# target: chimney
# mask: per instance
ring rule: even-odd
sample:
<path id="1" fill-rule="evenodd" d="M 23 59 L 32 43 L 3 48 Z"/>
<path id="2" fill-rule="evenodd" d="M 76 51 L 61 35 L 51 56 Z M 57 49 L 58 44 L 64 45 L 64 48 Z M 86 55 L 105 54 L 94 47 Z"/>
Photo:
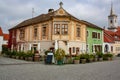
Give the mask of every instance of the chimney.
<path id="1" fill-rule="evenodd" d="M 49 13 L 53 12 L 55 10 L 53 9 L 49 9 L 48 12 Z"/>

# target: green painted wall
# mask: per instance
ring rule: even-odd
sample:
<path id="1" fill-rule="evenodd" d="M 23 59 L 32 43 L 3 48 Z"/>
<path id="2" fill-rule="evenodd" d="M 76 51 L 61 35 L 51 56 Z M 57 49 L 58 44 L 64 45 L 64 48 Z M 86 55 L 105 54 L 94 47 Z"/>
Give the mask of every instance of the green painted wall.
<path id="1" fill-rule="evenodd" d="M 87 41 L 86 42 L 88 46 L 89 50 L 87 51 L 90 53 L 92 53 L 92 48 L 93 44 L 98 45 L 96 44 L 100 45 L 98 44 L 103 45 L 103 31 L 100 29 L 87 26 L 88 36 L 85 37 L 87 37 Z M 100 33 L 100 39 L 92 38 L 92 32 L 95 32 Z"/>

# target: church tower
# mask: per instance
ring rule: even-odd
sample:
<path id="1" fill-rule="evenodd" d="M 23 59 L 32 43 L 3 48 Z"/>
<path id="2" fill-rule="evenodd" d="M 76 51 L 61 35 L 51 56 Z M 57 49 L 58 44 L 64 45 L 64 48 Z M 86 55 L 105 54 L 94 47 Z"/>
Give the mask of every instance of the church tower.
<path id="1" fill-rule="evenodd" d="M 110 15 L 108 17 L 108 30 L 115 31 L 116 31 L 118 25 L 117 20 L 117 15 L 115 13 L 114 15 L 113 6 L 111 3 L 111 8 Z"/>

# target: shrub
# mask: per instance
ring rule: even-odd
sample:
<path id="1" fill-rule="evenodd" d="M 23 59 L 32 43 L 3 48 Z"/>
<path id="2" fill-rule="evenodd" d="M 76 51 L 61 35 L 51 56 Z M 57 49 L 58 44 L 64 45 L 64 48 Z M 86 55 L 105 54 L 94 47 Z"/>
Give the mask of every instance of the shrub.
<path id="1" fill-rule="evenodd" d="M 113 56 L 113 54 L 109 53 L 107 53 L 103 55 L 104 60 L 107 60 L 107 58 L 112 58 Z"/>
<path id="2" fill-rule="evenodd" d="M 102 58 L 103 57 L 103 53 L 101 52 L 97 52 L 96 54 L 98 58 Z"/>
<path id="3" fill-rule="evenodd" d="M 64 50 L 60 48 L 61 49 L 57 49 L 56 53 L 55 51 L 55 56 L 56 60 L 61 61 L 62 61 L 65 56 L 65 51 Z"/>
<path id="4" fill-rule="evenodd" d="M 95 58 L 95 55 L 93 54 L 89 54 L 89 58 Z"/>
<path id="5" fill-rule="evenodd" d="M 33 57 L 34 55 L 35 54 L 31 51 L 27 51 L 26 56 L 27 57 Z"/>
<path id="6" fill-rule="evenodd" d="M 7 54 L 5 53 L 9 51 L 10 50 L 6 47 L 8 46 L 2 46 L 2 54 Z"/>
<path id="7" fill-rule="evenodd" d="M 88 59 L 89 58 L 89 54 L 85 54 L 87 53 L 83 54 L 80 54 L 80 59 Z"/>
<path id="8" fill-rule="evenodd" d="M 76 56 L 75 58 L 74 56 L 74 60 L 80 60 L 80 56 Z"/>

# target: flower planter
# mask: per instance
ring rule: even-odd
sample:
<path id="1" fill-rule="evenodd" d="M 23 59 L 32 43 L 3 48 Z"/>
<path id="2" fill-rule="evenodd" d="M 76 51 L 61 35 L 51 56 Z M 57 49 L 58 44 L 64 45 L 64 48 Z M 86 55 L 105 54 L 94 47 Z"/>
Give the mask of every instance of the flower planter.
<path id="1" fill-rule="evenodd" d="M 62 60 L 58 60 L 57 63 L 58 65 L 62 65 L 63 63 L 63 61 Z"/>
<path id="2" fill-rule="evenodd" d="M 94 61 L 97 62 L 98 60 L 98 58 L 94 58 Z"/>
<path id="3" fill-rule="evenodd" d="M 40 57 L 39 53 L 35 53 L 34 57 L 34 61 L 37 61 L 35 62 L 40 61 Z"/>
<path id="4" fill-rule="evenodd" d="M 16 59 L 19 59 L 19 56 L 16 56 Z"/>
<path id="5" fill-rule="evenodd" d="M 93 60 L 95 59 L 91 58 L 90 57 L 89 62 L 93 62 Z"/>
<path id="6" fill-rule="evenodd" d="M 103 61 L 103 58 L 98 58 L 99 61 Z"/>
<path id="7" fill-rule="evenodd" d="M 83 64 L 87 63 L 86 62 L 86 59 L 82 59 L 79 61 Z"/>
<path id="8" fill-rule="evenodd" d="M 33 57 L 28 57 L 28 61 L 33 61 Z"/>
<path id="9" fill-rule="evenodd" d="M 25 57 L 25 60 L 28 61 L 28 57 Z"/>
<path id="10" fill-rule="evenodd" d="M 16 56 L 11 56 L 11 58 L 14 58 Z"/>
<path id="11" fill-rule="evenodd" d="M 111 57 L 107 57 L 107 60 L 110 61 L 113 59 Z"/>
<path id="12" fill-rule="evenodd" d="M 74 64 L 79 64 L 80 62 L 80 60 L 74 60 Z"/>
<path id="13" fill-rule="evenodd" d="M 25 57 L 20 57 L 21 60 L 25 59 L 23 58 Z"/>

